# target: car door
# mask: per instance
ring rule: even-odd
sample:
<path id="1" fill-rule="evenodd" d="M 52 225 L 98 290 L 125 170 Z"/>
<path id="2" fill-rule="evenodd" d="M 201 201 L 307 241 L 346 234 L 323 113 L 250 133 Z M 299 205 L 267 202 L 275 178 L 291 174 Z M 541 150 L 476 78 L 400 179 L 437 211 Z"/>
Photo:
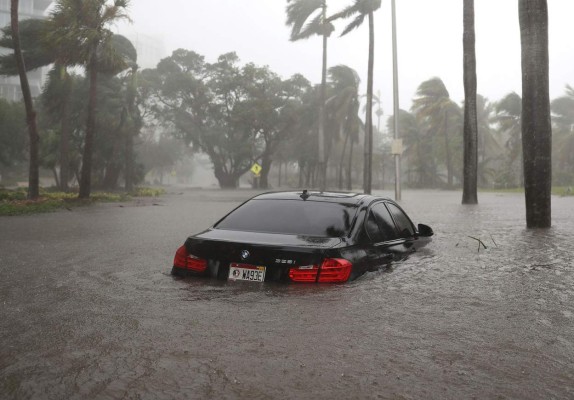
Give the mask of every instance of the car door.
<path id="1" fill-rule="evenodd" d="M 416 251 L 416 231 L 413 223 L 403 210 L 395 204 L 391 202 L 386 202 L 385 204 L 392 217 L 393 221 L 394 221 L 398 236 L 402 241 L 403 248 L 401 249 L 403 253 L 407 254 Z"/>
<path id="2" fill-rule="evenodd" d="M 367 252 L 370 269 L 375 269 L 396 259 L 400 259 L 401 255 L 404 251 L 404 239 L 400 238 L 394 222 L 389 211 L 386 207 L 384 202 L 381 201 L 373 204 L 370 208 L 365 225 L 365 229 L 370 242 Z"/>

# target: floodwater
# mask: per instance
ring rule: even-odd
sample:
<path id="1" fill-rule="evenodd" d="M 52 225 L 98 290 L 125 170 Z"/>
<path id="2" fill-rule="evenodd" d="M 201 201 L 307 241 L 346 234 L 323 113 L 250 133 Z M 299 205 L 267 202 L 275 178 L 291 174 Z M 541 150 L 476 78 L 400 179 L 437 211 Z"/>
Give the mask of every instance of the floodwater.
<path id="1" fill-rule="evenodd" d="M 367 274 L 353 282 L 341 285 L 293 285 L 220 282 L 211 280 L 177 279 L 169 275 L 174 252 L 187 235 L 203 230 L 243 200 L 255 194 L 251 191 L 176 190 L 162 198 L 120 204 L 107 204 L 35 216 L 0 218 L 0 399 L 170 399 L 174 398 L 255 399 L 467 399 L 574 399 L 574 198 L 553 197 L 553 229 L 526 231 L 523 195 L 511 194 L 479 194 L 480 206 L 460 206 L 460 192 L 407 191 L 401 204 L 416 222 L 431 224 L 436 234 L 430 246 L 388 269 Z M 478 242 L 468 236 L 481 239 L 487 248 L 478 250 Z"/>

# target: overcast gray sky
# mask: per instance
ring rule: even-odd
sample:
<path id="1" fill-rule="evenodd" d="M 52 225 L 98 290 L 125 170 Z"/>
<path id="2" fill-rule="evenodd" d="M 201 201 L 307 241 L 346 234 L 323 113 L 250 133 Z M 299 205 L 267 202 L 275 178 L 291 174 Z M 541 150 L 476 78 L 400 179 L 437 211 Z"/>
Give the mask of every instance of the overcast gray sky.
<path id="1" fill-rule="evenodd" d="M 285 78 L 299 72 L 315 83 L 320 82 L 321 60 L 321 41 L 319 37 L 297 42 L 289 42 L 289 29 L 285 24 L 286 0 L 131 0 L 130 13 L 133 23 L 127 27 L 120 27 L 120 32 L 134 31 L 160 37 L 164 42 L 167 55 L 176 48 L 187 48 L 205 56 L 211 63 L 221 54 L 235 50 L 243 63 L 252 62 L 258 65 L 266 65 Z M 442 78 L 455 102 L 464 98 L 462 78 L 462 0 L 396 0 L 398 27 L 400 98 L 401 108 L 409 109 L 417 87 L 424 80 L 437 76 Z M 475 5 L 476 20 L 478 92 L 495 101 L 511 91 L 521 92 L 520 69 L 520 43 L 517 0 L 476 0 Z M 574 0 L 548 0 L 550 35 L 550 89 L 552 98 L 562 95 L 566 84 L 574 85 Z M 383 0 L 383 6 L 375 13 L 375 93 L 380 90 L 385 114 L 392 114 L 391 0 Z M 364 92 L 367 69 L 368 29 L 366 24 L 342 38 L 338 37 L 343 25 L 338 23 L 337 30 L 329 41 L 328 65 L 345 64 L 355 69 L 361 77 Z M 329 13 L 339 11 L 353 0 L 328 0 Z"/>

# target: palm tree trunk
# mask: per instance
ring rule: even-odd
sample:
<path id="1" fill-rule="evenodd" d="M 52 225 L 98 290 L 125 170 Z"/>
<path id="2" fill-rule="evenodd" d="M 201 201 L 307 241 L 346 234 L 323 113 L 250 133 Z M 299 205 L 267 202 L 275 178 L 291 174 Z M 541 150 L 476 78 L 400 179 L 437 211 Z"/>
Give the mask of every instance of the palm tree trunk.
<path id="1" fill-rule="evenodd" d="M 22 92 L 26 110 L 26 118 L 29 136 L 29 168 L 28 191 L 28 199 L 35 200 L 39 197 L 39 138 L 36 121 L 36 113 L 33 103 L 20 44 L 19 31 L 18 10 L 19 0 L 11 0 L 11 25 L 13 44 L 19 75 Z"/>
<path id="2" fill-rule="evenodd" d="M 259 184 L 260 182 L 259 188 L 266 189 L 270 188 L 269 187 L 269 180 L 268 178 L 272 163 L 273 160 L 271 158 L 268 154 L 263 154 L 262 157 L 261 161 L 262 171 L 261 169 Z"/>
<path id="3" fill-rule="evenodd" d="M 320 94 L 320 96 L 318 134 L 319 138 L 318 148 L 319 152 L 319 176 L 318 178 L 320 191 L 326 191 L 326 168 L 325 139 L 325 109 L 327 70 L 327 42 L 328 36 L 324 33 L 322 37 L 323 41 L 322 66 L 322 76 Z M 327 17 L 326 14 L 326 5 L 324 5 L 322 9 L 322 20 L 325 21 Z"/>
<path id="4" fill-rule="evenodd" d="M 97 99 L 97 70 L 95 65 L 95 61 L 92 61 L 88 72 L 90 81 L 89 91 L 88 110 L 86 131 L 82 163 L 81 178 L 79 184 L 79 198 L 85 199 L 89 198 L 91 190 L 91 176 L 93 152 L 93 147 L 95 132 L 95 123 Z M 93 58 L 95 58 L 95 51 L 93 51 Z"/>
<path id="5" fill-rule="evenodd" d="M 464 27 L 463 38 L 463 75 L 465 96 L 464 117 L 464 155 L 463 178 L 463 191 L 462 204 L 478 204 L 477 191 L 477 137 L 478 139 L 476 92 L 477 88 L 476 66 L 475 43 L 474 14 L 474 0 L 464 0 L 463 7 L 463 23 Z"/>
<path id="6" fill-rule="evenodd" d="M 524 177 L 526 208 L 526 220 L 528 228 L 549 228 L 551 224 L 551 195 L 552 173 L 551 157 L 552 145 L 552 133 L 550 113 L 549 88 L 548 24 L 548 8 L 546 0 L 519 0 L 519 18 L 521 38 L 522 78 L 522 133 Z"/>
<path id="7" fill-rule="evenodd" d="M 366 129 L 365 136 L 365 149 L 364 172 L 364 193 L 371 194 L 372 172 L 372 162 L 373 140 L 372 106 L 373 96 L 373 81 L 374 59 L 374 16 L 373 12 L 368 13 L 369 27 L 369 45 L 368 68 L 367 91 Z"/>
<path id="8" fill-rule="evenodd" d="M 66 98 L 63 99 L 61 122 L 60 153 L 60 183 L 59 188 L 63 191 L 67 193 L 69 189 L 68 185 L 70 168 L 69 167 L 69 151 L 70 129 L 70 115 L 69 92 L 66 92 Z"/>
<path id="9" fill-rule="evenodd" d="M 347 146 L 348 140 L 350 136 L 350 132 L 349 130 L 345 136 L 345 138 L 343 148 L 341 154 L 339 166 L 338 171 L 338 189 L 342 190 L 343 186 L 343 176 L 344 162 L 344 158 Z M 341 124 L 341 128 L 342 130 L 342 126 Z"/>
<path id="10" fill-rule="evenodd" d="M 132 69 L 132 75 L 130 80 L 127 100 L 129 113 L 131 118 L 133 130 L 128 130 L 126 137 L 125 156 L 125 166 L 124 170 L 125 178 L 125 190 L 128 192 L 132 192 L 134 188 L 134 138 L 139 134 L 143 124 L 141 114 L 140 114 L 136 104 L 137 78 L 137 71 L 138 67 L 134 66 Z"/>

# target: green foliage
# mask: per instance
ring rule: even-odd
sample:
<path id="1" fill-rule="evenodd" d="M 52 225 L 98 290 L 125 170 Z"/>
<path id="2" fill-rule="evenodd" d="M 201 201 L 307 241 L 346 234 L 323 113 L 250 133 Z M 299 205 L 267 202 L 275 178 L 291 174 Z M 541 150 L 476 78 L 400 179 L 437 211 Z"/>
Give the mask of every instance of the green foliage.
<path id="1" fill-rule="evenodd" d="M 50 25 L 48 29 L 47 39 L 57 50 L 57 61 L 68 66 L 83 66 L 89 68 L 96 68 L 101 67 L 102 71 L 109 72 L 115 74 L 129 67 L 129 58 L 118 51 L 114 48 L 114 34 L 106 27 L 122 19 L 130 19 L 125 12 L 128 2 L 115 2 L 112 6 L 105 0 L 58 0 L 53 8 L 48 21 Z"/>
<path id="2" fill-rule="evenodd" d="M 19 22 L 19 31 L 20 43 L 25 63 L 26 70 L 30 71 L 50 64 L 55 61 L 54 54 L 55 50 L 52 43 L 47 38 L 48 36 L 49 22 L 43 19 L 26 19 Z M 0 75 L 18 75 L 17 65 L 12 52 L 0 56 Z M 9 26 L 1 29 L 0 47 L 13 49 L 13 43 L 11 27 Z"/>
<path id="3" fill-rule="evenodd" d="M 157 141 L 154 136 L 145 138 L 142 143 L 138 146 L 138 157 L 144 168 L 144 175 L 151 172 L 161 176 L 168 173 L 173 170 L 179 160 L 181 160 L 185 154 L 185 147 L 182 140 L 163 134 Z"/>

